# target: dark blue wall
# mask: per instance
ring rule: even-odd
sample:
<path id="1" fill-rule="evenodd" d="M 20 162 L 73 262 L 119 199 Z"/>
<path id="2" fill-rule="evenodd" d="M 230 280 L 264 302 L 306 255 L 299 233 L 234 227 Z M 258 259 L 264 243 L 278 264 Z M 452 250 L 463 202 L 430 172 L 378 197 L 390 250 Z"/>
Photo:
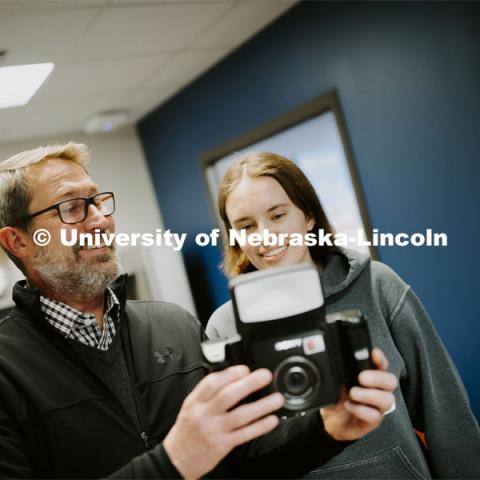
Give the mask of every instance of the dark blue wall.
<path id="1" fill-rule="evenodd" d="M 139 129 L 166 226 L 175 231 L 193 234 L 215 227 L 198 158 L 203 152 L 332 88 L 338 89 L 372 226 L 382 231 L 423 231 L 427 228 L 449 233 L 448 248 L 380 248 L 380 259 L 392 267 L 415 289 L 430 313 L 467 386 L 476 414 L 480 418 L 480 378 L 478 374 L 480 325 L 480 300 L 477 296 L 480 285 L 479 223 L 480 81 L 480 3 L 387 3 L 305 2 L 297 6 L 178 95 L 140 122 Z M 220 258 L 218 250 L 197 248 L 191 241 L 183 251 L 202 321 L 226 297 L 225 282 L 217 268 Z"/>

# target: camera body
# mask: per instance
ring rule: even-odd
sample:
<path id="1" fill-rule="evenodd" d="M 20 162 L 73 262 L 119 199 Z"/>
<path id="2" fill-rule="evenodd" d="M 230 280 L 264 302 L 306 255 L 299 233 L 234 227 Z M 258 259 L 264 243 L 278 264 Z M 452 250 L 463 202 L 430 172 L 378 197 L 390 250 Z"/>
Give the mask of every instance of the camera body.
<path id="1" fill-rule="evenodd" d="M 359 372 L 365 369 L 374 368 L 370 359 L 371 344 L 367 324 L 360 311 L 351 310 L 325 315 L 325 306 L 319 271 L 310 263 L 291 266 L 271 268 L 267 270 L 249 273 L 235 278 L 229 283 L 238 335 L 228 339 L 203 342 L 202 347 L 205 359 L 216 369 L 235 364 L 247 364 L 251 369 L 268 368 L 273 374 L 273 383 L 255 395 L 262 396 L 277 391 L 283 394 L 286 402 L 278 415 L 282 416 L 295 414 L 338 402 L 341 384 L 348 388 L 356 384 Z"/>

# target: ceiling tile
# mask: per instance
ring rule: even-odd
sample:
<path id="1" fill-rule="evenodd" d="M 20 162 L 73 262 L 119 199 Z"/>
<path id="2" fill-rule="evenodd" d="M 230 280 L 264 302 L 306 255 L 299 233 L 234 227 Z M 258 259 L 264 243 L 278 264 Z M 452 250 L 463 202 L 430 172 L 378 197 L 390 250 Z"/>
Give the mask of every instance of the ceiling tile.
<path id="1" fill-rule="evenodd" d="M 6 49 L 8 53 L 4 64 L 8 65 L 20 63 L 52 61 L 68 57 L 76 44 L 101 10 L 93 8 L 68 10 L 64 9 L 50 11 L 46 10 L 21 11 L 15 10 L 5 12 L 0 7 L 0 49 Z"/>
<path id="2" fill-rule="evenodd" d="M 132 94 L 124 104 L 129 107 L 129 110 L 135 122 L 150 112 L 169 99 L 178 89 L 176 86 L 169 88 L 143 88 Z"/>
<path id="3" fill-rule="evenodd" d="M 141 3 L 146 4 L 152 4 L 173 3 L 185 3 L 189 4 L 194 3 L 223 3 L 226 1 L 233 1 L 231 0 L 110 0 L 110 3 L 114 5 L 121 5 L 136 6 Z"/>
<path id="4" fill-rule="evenodd" d="M 197 38 L 191 46 L 205 48 L 223 46 L 238 46 L 270 23 L 298 1 L 294 0 L 277 0 L 275 1 L 243 1 L 239 3 L 225 15 L 214 25 Z"/>
<path id="5" fill-rule="evenodd" d="M 104 58 L 109 56 L 128 55 L 140 53 L 175 51 L 181 49 L 201 33 L 225 11 L 232 6 L 232 2 L 210 3 L 164 3 L 152 5 L 140 3 L 137 7 L 125 6 L 111 7 L 105 10 L 97 19 L 79 45 L 76 54 L 79 58 Z"/>
<path id="6" fill-rule="evenodd" d="M 122 60 L 86 62 L 59 65 L 53 72 L 50 77 L 41 88 L 37 96 L 35 96 L 33 102 L 43 102 L 52 98 L 69 98 L 83 96 L 97 95 L 101 93 L 109 94 L 120 92 L 126 94 L 144 81 L 150 74 L 159 69 L 169 57 L 168 53 L 153 56 L 130 58 Z"/>
<path id="7" fill-rule="evenodd" d="M 68 9 L 69 10 L 81 8 L 92 8 L 90 7 L 98 8 L 106 5 L 112 0 L 0 0 L 0 10 L 3 11 L 5 10 L 31 12 L 38 10 Z"/>
<path id="8" fill-rule="evenodd" d="M 81 130 L 83 125 L 90 115 L 97 112 L 117 108 L 122 105 L 122 99 L 123 95 L 116 95 L 108 96 L 104 95 L 102 96 L 78 99 L 67 99 L 35 104 L 30 105 L 27 109 L 23 109 L 7 131 L 8 141 L 17 140 L 25 137 L 25 131 L 29 131 L 29 138 L 41 136 L 51 136 L 51 140 L 54 141 L 58 139 L 57 135 L 70 132 Z"/>
<path id="9" fill-rule="evenodd" d="M 167 90 L 153 89 L 142 89 L 128 96 L 123 94 L 90 96 L 82 98 L 58 99 L 43 103 L 32 104 L 27 108 L 8 109 L 0 110 L 0 142 L 17 140 L 25 138 L 25 132 L 29 133 L 28 138 L 52 135 L 52 141 L 58 140 L 57 135 L 81 131 L 88 118 L 94 114 L 104 111 L 120 109 L 126 110 L 129 115 L 129 123 L 134 123 L 158 105 L 170 97 L 173 93 L 172 89 Z"/>
<path id="10" fill-rule="evenodd" d="M 160 70 L 146 78 L 143 86 L 147 88 L 157 87 L 160 89 L 169 89 L 176 85 L 179 89 L 190 82 L 210 68 L 222 58 L 229 53 L 229 49 L 224 48 L 222 49 L 217 49 L 211 50 L 186 51 L 176 55 L 170 60 L 164 64 Z"/>
<path id="11" fill-rule="evenodd" d="M 14 124 L 16 120 L 19 116 L 22 108 L 16 107 L 14 108 L 0 109 L 0 142 L 2 141 L 4 136 L 8 131 L 10 127 Z"/>

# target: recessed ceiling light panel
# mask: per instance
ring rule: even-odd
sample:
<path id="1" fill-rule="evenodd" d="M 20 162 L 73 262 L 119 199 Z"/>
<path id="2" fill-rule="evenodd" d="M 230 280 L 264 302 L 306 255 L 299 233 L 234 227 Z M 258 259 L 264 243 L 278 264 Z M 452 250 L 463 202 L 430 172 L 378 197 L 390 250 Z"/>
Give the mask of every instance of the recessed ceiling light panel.
<path id="1" fill-rule="evenodd" d="M 14 66 L 0 67 L 0 108 L 7 108 L 21 106 L 27 104 L 52 71 L 54 67 L 54 63 L 40 63 L 38 64 L 20 65 Z"/>

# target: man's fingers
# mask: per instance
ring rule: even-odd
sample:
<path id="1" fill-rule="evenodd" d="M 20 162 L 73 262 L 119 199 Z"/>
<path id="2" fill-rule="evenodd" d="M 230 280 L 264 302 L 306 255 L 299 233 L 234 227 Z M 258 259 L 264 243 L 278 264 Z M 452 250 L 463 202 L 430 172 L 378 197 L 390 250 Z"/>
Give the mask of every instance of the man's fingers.
<path id="1" fill-rule="evenodd" d="M 238 429 L 253 422 L 253 421 L 272 413 L 282 407 L 284 403 L 284 397 L 279 393 L 274 393 L 254 402 L 242 405 L 241 405 L 228 413 L 226 419 L 227 424 L 229 429 L 234 430 Z"/>
<path id="2" fill-rule="evenodd" d="M 363 370 L 359 375 L 359 382 L 362 387 L 372 388 L 384 390 L 388 391 L 392 391 L 396 389 L 398 385 L 398 381 L 396 376 L 390 372 L 375 370 Z"/>
<path id="3" fill-rule="evenodd" d="M 383 351 L 378 348 L 374 348 L 373 350 L 372 348 L 371 356 L 373 361 L 378 369 L 381 370 L 386 371 L 388 368 L 388 361 Z"/>
<path id="4" fill-rule="evenodd" d="M 278 425 L 279 421 L 278 417 L 274 415 L 270 415 L 255 422 L 241 428 L 231 433 L 230 436 L 232 442 L 234 446 L 237 446 L 252 440 L 269 432 L 275 428 Z"/>
<path id="5" fill-rule="evenodd" d="M 243 365 L 235 365 L 237 366 L 230 367 L 224 370 L 210 374 L 201 380 L 187 398 L 189 402 L 206 401 L 212 398 L 226 386 L 240 379 L 248 376 L 249 370 L 247 366 Z"/>
<path id="6" fill-rule="evenodd" d="M 380 390 L 372 389 L 368 389 L 357 387 L 353 387 L 349 393 L 350 399 L 354 402 L 364 404 L 368 406 L 371 406 L 377 409 L 382 413 L 383 413 L 390 409 L 395 402 L 395 398 L 393 394 L 389 392 Z"/>
<path id="7" fill-rule="evenodd" d="M 216 393 L 215 397 L 211 403 L 213 409 L 218 412 L 223 412 L 228 410 L 233 407 L 250 394 L 268 385 L 272 380 L 272 375 L 270 371 L 266 369 L 259 369 L 237 380 L 226 385 Z"/>

